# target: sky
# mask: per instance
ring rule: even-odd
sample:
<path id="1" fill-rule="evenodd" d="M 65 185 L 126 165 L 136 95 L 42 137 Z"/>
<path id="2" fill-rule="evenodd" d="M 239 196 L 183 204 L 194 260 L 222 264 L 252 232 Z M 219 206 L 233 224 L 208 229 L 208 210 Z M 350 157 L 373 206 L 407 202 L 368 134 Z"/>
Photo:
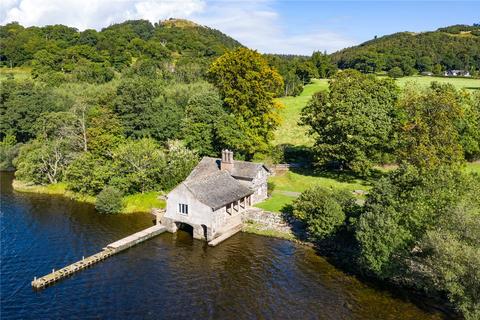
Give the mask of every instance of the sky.
<path id="1" fill-rule="evenodd" d="M 78 28 L 80 30 L 91 28 L 99 30 L 111 24 L 131 19 L 147 19 L 153 23 L 170 18 L 184 18 L 220 30 L 250 48 L 266 53 L 300 54 L 309 55 L 314 51 L 323 51 L 332 52 L 370 40 L 375 36 L 380 36 L 402 31 L 423 32 L 454 24 L 467 24 L 480 23 L 480 0 L 460 1 L 417 1 L 409 0 L 393 1 L 389 0 L 379 1 L 342 1 L 311 0 L 307 1 L 283 0 L 0 0 L 0 24 L 16 21 L 25 26 L 41 26 L 55 24 L 62 24 Z"/>

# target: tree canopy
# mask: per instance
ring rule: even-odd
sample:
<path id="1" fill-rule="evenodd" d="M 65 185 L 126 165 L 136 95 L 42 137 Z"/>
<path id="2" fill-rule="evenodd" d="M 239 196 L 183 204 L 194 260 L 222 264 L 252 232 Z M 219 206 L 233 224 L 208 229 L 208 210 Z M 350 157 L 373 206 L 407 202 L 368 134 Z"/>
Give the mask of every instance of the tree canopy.
<path id="1" fill-rule="evenodd" d="M 273 131 L 278 127 L 280 120 L 278 112 L 282 105 L 273 99 L 283 91 L 283 81 L 280 75 L 268 65 L 267 61 L 258 52 L 243 48 L 228 52 L 213 62 L 208 72 L 210 80 L 218 89 L 223 99 L 225 109 L 234 115 L 234 119 L 245 140 L 241 150 L 236 150 L 250 157 L 256 152 L 266 150 L 269 142 L 273 137 Z"/>
<path id="2" fill-rule="evenodd" d="M 349 70 L 337 74 L 330 82 L 330 88 L 328 92 L 319 92 L 315 94 L 310 102 L 302 111 L 301 124 L 309 126 L 309 131 L 315 140 L 314 150 L 318 164 L 324 165 L 331 164 L 363 174 L 367 174 L 374 163 L 380 162 L 385 154 L 390 152 L 393 146 L 395 106 L 398 98 L 399 90 L 391 79 L 383 79 L 370 75 L 364 75 L 357 71 Z"/>

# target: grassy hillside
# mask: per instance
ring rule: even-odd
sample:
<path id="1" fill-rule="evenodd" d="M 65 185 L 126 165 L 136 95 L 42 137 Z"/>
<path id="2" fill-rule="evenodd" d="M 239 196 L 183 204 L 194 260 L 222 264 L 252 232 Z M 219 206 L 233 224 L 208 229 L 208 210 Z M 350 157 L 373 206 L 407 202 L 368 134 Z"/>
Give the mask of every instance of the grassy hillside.
<path id="1" fill-rule="evenodd" d="M 297 146 L 304 145 L 308 146 L 312 144 L 313 140 L 307 136 L 306 128 L 299 126 L 298 123 L 300 117 L 300 113 L 302 109 L 308 102 L 313 94 L 321 90 L 328 90 L 328 79 L 313 79 L 311 84 L 306 85 L 303 91 L 299 96 L 293 97 L 290 96 L 279 99 L 283 104 L 284 108 L 281 112 L 281 116 L 283 121 L 276 133 L 274 143 L 275 145 L 286 144 L 291 144 Z"/>
<path id="2" fill-rule="evenodd" d="M 274 183 L 274 190 L 271 197 L 267 200 L 257 205 L 259 207 L 269 211 L 281 211 L 291 204 L 298 195 L 307 188 L 315 185 L 319 185 L 333 189 L 362 190 L 367 191 L 370 187 L 370 182 L 346 175 L 334 174 L 326 172 L 315 173 L 310 170 L 298 170 L 296 171 L 291 171 L 270 178 L 270 182 Z M 284 105 L 282 112 L 283 123 L 278 129 L 276 133 L 274 143 L 275 145 L 286 144 L 297 146 L 311 146 L 314 140 L 308 136 L 306 128 L 298 125 L 301 110 L 308 102 L 314 93 L 323 90 L 328 90 L 328 79 L 314 79 L 311 83 L 305 86 L 304 90 L 299 96 L 293 97 L 285 97 L 280 99 Z M 480 90 L 480 80 L 476 79 L 460 78 L 428 77 L 413 76 L 400 78 L 396 80 L 401 88 L 407 83 L 413 82 L 420 86 L 425 87 L 429 86 L 432 81 L 453 84 L 457 89 Z M 480 172 L 480 163 L 468 163 L 466 170 L 472 172 Z"/>
<path id="3" fill-rule="evenodd" d="M 480 79 L 464 78 L 457 78 L 435 77 L 415 76 L 406 77 L 398 78 L 396 81 L 401 88 L 407 83 L 412 82 L 422 87 L 428 87 L 432 81 L 443 83 L 450 83 L 454 85 L 458 89 L 476 90 L 480 90 Z"/>
<path id="4" fill-rule="evenodd" d="M 32 69 L 23 67 L 23 68 L 18 67 L 14 68 L 4 67 L 0 67 L 0 81 L 6 80 L 9 77 L 13 76 L 15 78 L 13 79 L 21 80 L 30 79 L 31 77 L 31 70 Z"/>
<path id="5" fill-rule="evenodd" d="M 298 125 L 301 110 L 308 102 L 314 93 L 323 90 L 328 90 L 328 79 L 313 79 L 312 83 L 305 86 L 303 91 L 299 96 L 293 97 L 286 97 L 279 99 L 284 105 L 284 108 L 281 112 L 283 122 L 276 132 L 275 135 L 274 145 L 288 144 L 296 146 L 312 146 L 313 140 L 308 136 L 306 128 Z M 432 81 L 444 83 L 452 83 L 457 89 L 480 90 L 480 79 L 464 78 L 431 77 L 417 76 L 411 76 L 409 77 L 403 77 L 396 80 L 399 86 L 403 87 L 408 83 L 414 83 L 422 87 L 428 87 Z"/>

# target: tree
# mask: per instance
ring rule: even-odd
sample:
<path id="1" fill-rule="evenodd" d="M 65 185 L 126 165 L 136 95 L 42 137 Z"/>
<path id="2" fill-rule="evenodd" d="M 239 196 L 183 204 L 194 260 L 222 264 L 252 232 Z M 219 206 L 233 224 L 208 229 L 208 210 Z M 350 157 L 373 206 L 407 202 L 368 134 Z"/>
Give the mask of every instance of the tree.
<path id="1" fill-rule="evenodd" d="M 464 152 L 465 160 L 472 161 L 480 159 L 480 93 L 476 93 L 471 95 L 469 94 L 462 99 L 462 116 L 455 124 L 460 137 L 460 143 Z"/>
<path id="2" fill-rule="evenodd" d="M 121 121 L 126 133 L 127 137 L 131 136 L 138 138 L 149 136 L 152 130 L 155 126 L 155 116 L 159 111 L 161 105 L 154 103 L 155 99 L 161 94 L 161 88 L 159 83 L 148 78 L 141 77 L 125 78 L 117 88 L 117 97 L 115 105 L 115 112 Z"/>
<path id="3" fill-rule="evenodd" d="M 429 285 L 439 291 L 446 291 L 450 300 L 467 319 L 478 319 L 480 315 L 480 284 L 478 280 L 480 276 L 480 219 L 478 219 L 478 201 L 465 201 L 462 205 L 453 209 L 441 218 L 437 228 L 427 231 L 419 246 L 422 252 L 426 252 L 426 258 L 422 261 L 426 267 L 424 272 L 430 280 Z"/>
<path id="4" fill-rule="evenodd" d="M 109 181 L 114 174 L 113 162 L 111 160 L 94 156 L 91 152 L 84 152 L 81 156 L 77 157 L 74 161 L 70 163 L 66 169 L 64 179 L 67 183 L 68 189 L 82 194 L 97 195 L 109 182 Z"/>
<path id="5" fill-rule="evenodd" d="M 458 131 L 455 125 L 462 117 L 461 97 L 452 85 L 432 82 L 431 87 L 423 91 L 413 87 L 405 87 L 399 106 L 401 116 L 400 127 L 400 144 L 397 151 L 400 161 L 405 161 L 420 168 L 430 169 L 437 166 L 447 165 L 458 166 L 463 162 L 463 152 Z"/>
<path id="6" fill-rule="evenodd" d="M 221 136 L 218 132 L 219 127 L 223 124 L 223 118 L 228 116 L 223 108 L 221 99 L 217 91 L 213 87 L 209 90 L 201 91 L 193 95 L 190 99 L 187 105 L 182 125 L 182 136 L 186 146 L 190 149 L 195 150 L 201 155 L 216 156 L 225 142 L 221 141 Z"/>
<path id="7" fill-rule="evenodd" d="M 479 262 L 480 226 L 478 218 L 480 207 L 480 199 L 476 196 L 480 190 L 480 180 L 478 174 L 467 174 L 447 166 L 433 168 L 428 171 L 408 165 L 404 165 L 376 183 L 368 195 L 362 212 L 355 227 L 355 234 L 361 250 L 360 262 L 363 267 L 382 279 L 400 280 L 429 292 L 446 292 L 451 302 L 469 319 L 476 319 L 480 311 L 478 278 Z"/>
<path id="8" fill-rule="evenodd" d="M 123 196 L 122 192 L 117 189 L 113 187 L 107 186 L 100 192 L 96 199 L 95 207 L 98 211 L 102 213 L 113 214 L 119 213 L 123 208 L 122 196 Z"/>
<path id="9" fill-rule="evenodd" d="M 296 64 L 295 73 L 300 80 L 301 80 L 304 85 L 310 83 L 310 82 L 312 78 L 316 78 L 319 76 L 318 73 L 316 66 L 309 60 L 304 60 L 306 61 L 298 61 Z"/>
<path id="10" fill-rule="evenodd" d="M 13 163 L 17 169 L 15 175 L 17 179 L 36 184 L 49 184 L 56 183 L 62 180 L 64 172 L 69 163 L 73 160 L 74 156 L 65 141 L 59 140 L 44 140 L 36 139 L 24 145 L 20 148 L 19 154 L 15 159 Z"/>
<path id="11" fill-rule="evenodd" d="M 315 140 L 314 149 L 317 163 L 321 165 L 334 164 L 341 168 L 345 168 L 361 174 L 369 174 L 372 165 L 380 161 L 384 155 L 390 153 L 394 143 L 393 127 L 396 120 L 394 112 L 399 90 L 392 79 L 381 79 L 371 75 L 364 75 L 357 71 L 349 70 L 337 74 L 330 81 L 330 92 L 319 92 L 314 95 L 308 105 L 302 110 L 300 123 L 309 126 L 309 131 Z"/>
<path id="12" fill-rule="evenodd" d="M 147 138 L 143 138 L 139 140 L 130 140 L 120 145 L 117 149 L 113 151 L 113 157 L 115 168 L 115 173 L 116 179 L 112 181 L 115 186 L 126 193 L 144 192 L 156 189 L 162 189 L 161 178 L 166 166 L 166 158 L 164 153 L 153 139 Z"/>
<path id="13" fill-rule="evenodd" d="M 309 234 L 311 238 L 319 240 L 323 239 L 331 235 L 345 222 L 346 216 L 344 210 L 352 206 L 353 202 L 353 196 L 347 191 L 341 191 L 337 193 L 323 187 L 317 186 L 303 192 L 295 201 L 293 207 L 293 215 L 297 218 L 306 223 Z"/>
<path id="14" fill-rule="evenodd" d="M 399 67 L 394 67 L 388 71 L 388 75 L 393 78 L 399 78 L 403 76 L 404 74 L 403 70 Z"/>
<path id="15" fill-rule="evenodd" d="M 240 152 L 250 157 L 256 152 L 266 150 L 269 142 L 273 137 L 273 132 L 278 126 L 280 121 L 278 113 L 281 104 L 273 99 L 283 91 L 283 81 L 280 75 L 268 65 L 265 59 L 257 52 L 245 48 L 241 48 L 234 51 L 228 52 L 213 62 L 208 73 L 210 80 L 218 88 L 223 99 L 226 110 L 234 115 L 238 126 L 246 138 Z"/>
<path id="16" fill-rule="evenodd" d="M 332 76 L 336 73 L 337 69 L 337 66 L 332 62 L 331 58 L 326 52 L 322 54 L 321 52 L 317 51 L 312 54 L 312 55 L 311 59 L 317 70 L 319 78 L 328 78 Z"/>
<path id="17" fill-rule="evenodd" d="M 21 144 L 17 143 L 15 137 L 12 135 L 6 135 L 0 143 L 0 171 L 5 171 L 14 170 L 13 161 L 18 154 Z"/>
<path id="18" fill-rule="evenodd" d="M 89 112 L 87 118 L 86 140 L 89 151 L 98 156 L 107 157 L 111 157 L 111 152 L 120 144 L 124 141 L 124 130 L 121 123 L 116 114 L 112 113 L 109 109 L 100 107 L 98 108 L 92 108 Z"/>
<path id="19" fill-rule="evenodd" d="M 197 164 L 199 160 L 197 154 L 193 151 L 186 148 L 178 141 L 169 141 L 167 145 L 166 167 L 162 175 L 162 186 L 166 189 L 172 188 L 184 180 L 190 173 Z"/>
<path id="20" fill-rule="evenodd" d="M 40 84 L 29 81 L 18 82 L 14 81 L 6 81 L 1 83 L 0 122 L 0 137 L 3 138 L 8 133 L 14 135 L 18 142 L 25 142 L 35 137 L 36 134 L 34 126 L 36 119 L 43 113 L 49 112 L 64 111 L 69 107 L 68 102 L 55 94 L 51 89 Z"/>

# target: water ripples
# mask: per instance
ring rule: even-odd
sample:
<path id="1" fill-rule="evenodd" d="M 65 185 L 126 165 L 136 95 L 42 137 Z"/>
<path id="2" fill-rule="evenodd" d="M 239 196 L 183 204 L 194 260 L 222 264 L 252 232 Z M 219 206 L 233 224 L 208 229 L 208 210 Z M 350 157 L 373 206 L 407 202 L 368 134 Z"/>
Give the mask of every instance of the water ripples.
<path id="1" fill-rule="evenodd" d="M 10 189 L 11 176 L 1 173 L 1 236 L 1 319 L 8 319 L 296 319 L 441 319 L 442 315 L 425 312 L 411 303 L 392 297 L 388 293 L 375 290 L 340 272 L 310 249 L 286 241 L 240 233 L 218 246 L 213 248 L 183 232 L 175 234 L 164 234 L 108 259 L 40 291 L 33 291 L 30 285 L 33 276 L 40 276 L 98 251 L 107 244 L 151 225 L 151 218 L 147 215 L 104 216 L 96 213 L 92 206 L 56 197 L 15 193 Z"/>

